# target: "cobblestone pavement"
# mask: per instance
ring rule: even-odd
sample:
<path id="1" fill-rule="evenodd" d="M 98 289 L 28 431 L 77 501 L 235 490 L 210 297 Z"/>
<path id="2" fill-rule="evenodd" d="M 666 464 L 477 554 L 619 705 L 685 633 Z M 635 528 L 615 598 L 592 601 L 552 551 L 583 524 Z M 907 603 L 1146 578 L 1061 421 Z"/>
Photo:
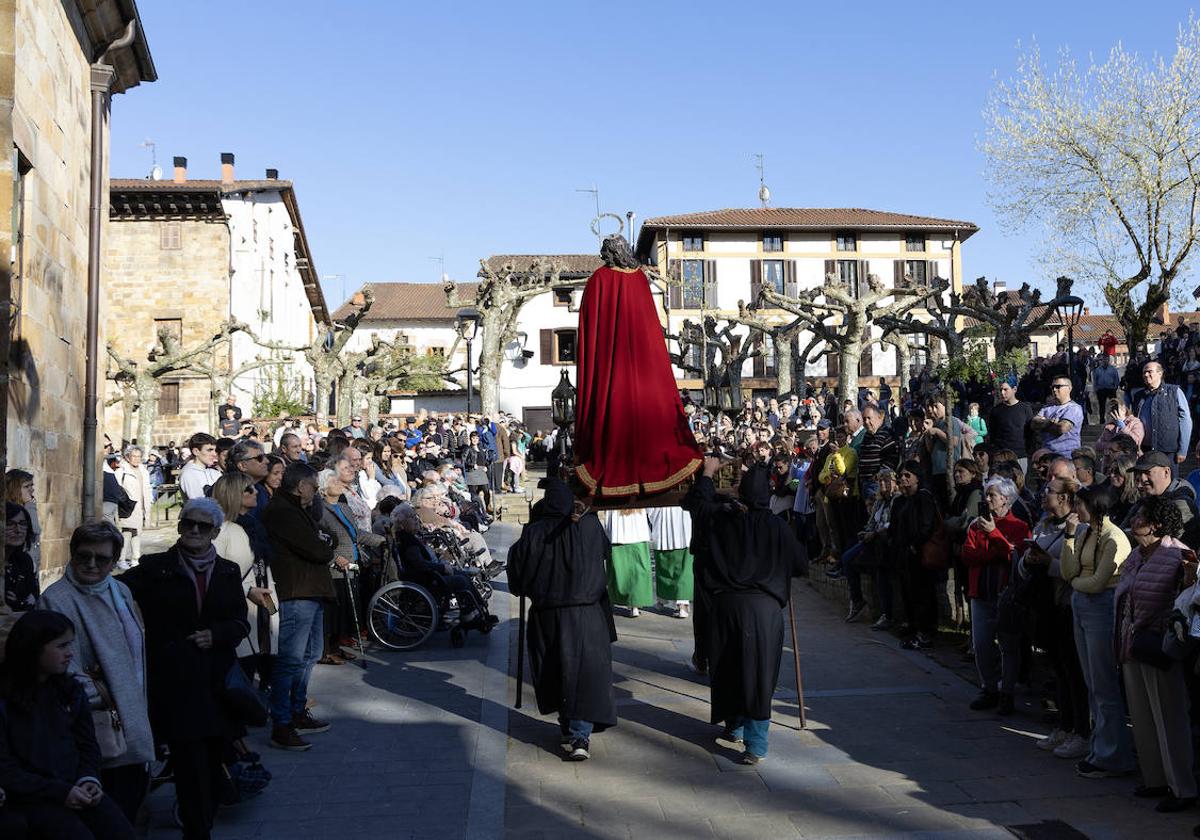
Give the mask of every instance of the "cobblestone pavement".
<path id="1" fill-rule="evenodd" d="M 1048 730 L 1030 711 L 1005 720 L 966 709 L 976 689 L 923 654 L 905 652 L 864 625 L 845 625 L 834 607 L 798 580 L 795 589 L 809 727 L 799 731 L 790 644 L 776 697 L 769 759 L 757 768 L 745 768 L 711 741 L 718 730 L 708 723 L 707 686 L 683 666 L 692 651 L 691 623 L 644 611 L 641 619 L 617 618 L 619 641 L 614 651 L 620 725 L 593 738 L 590 762 L 567 763 L 558 749 L 556 724 L 537 715 L 529 686 L 523 710 L 511 709 L 516 682 L 507 675 L 516 647 L 516 601 L 498 588 L 492 602 L 502 622 L 489 639 L 472 634 L 465 649 L 453 650 L 443 634 L 411 654 L 369 652 L 369 668 L 318 666 L 311 686 L 318 714 L 334 724 L 307 753 L 293 754 L 266 748 L 262 729 L 249 736 L 276 778 L 261 798 L 220 812 L 215 837 L 455 838 L 525 840 L 567 838 L 687 838 L 730 837 L 1111 838 L 1188 837 L 1200 813 L 1166 816 L 1129 796 L 1134 779 L 1084 780 L 1073 776 L 1071 763 L 1034 749 L 1033 740 Z M 169 837 L 170 788 L 152 795 L 151 837 Z M 487 534 L 500 556 L 520 531 L 506 522 Z"/>

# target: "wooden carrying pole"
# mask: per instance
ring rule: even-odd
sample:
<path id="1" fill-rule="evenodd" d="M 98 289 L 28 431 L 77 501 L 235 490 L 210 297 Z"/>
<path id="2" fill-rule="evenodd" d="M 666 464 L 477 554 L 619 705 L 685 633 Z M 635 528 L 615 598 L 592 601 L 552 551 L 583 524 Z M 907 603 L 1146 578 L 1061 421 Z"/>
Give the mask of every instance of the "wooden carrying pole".
<path id="1" fill-rule="evenodd" d="M 526 604 L 524 596 L 519 596 L 518 646 L 517 654 L 516 689 L 515 708 L 522 708 L 524 672 L 524 663 Z"/>
<path id="2" fill-rule="evenodd" d="M 806 728 L 806 714 L 797 637 L 794 599 L 789 598 L 788 608 L 792 642 L 798 707 L 799 711 L 800 725 L 802 730 Z"/>

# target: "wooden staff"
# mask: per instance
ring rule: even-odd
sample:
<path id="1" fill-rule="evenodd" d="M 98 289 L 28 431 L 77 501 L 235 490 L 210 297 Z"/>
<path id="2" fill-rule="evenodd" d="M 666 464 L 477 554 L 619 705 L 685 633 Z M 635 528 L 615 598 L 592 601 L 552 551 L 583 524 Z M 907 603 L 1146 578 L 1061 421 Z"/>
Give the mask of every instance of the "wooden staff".
<path id="1" fill-rule="evenodd" d="M 789 617 L 793 650 L 797 697 L 799 710 L 800 726 L 802 730 L 806 728 L 806 714 L 797 637 L 794 598 L 788 598 Z"/>
<path id="2" fill-rule="evenodd" d="M 522 708 L 524 665 L 525 631 L 526 605 L 524 597 L 519 595 L 518 653 L 517 670 L 516 676 L 517 682 L 516 691 L 515 708 Z"/>

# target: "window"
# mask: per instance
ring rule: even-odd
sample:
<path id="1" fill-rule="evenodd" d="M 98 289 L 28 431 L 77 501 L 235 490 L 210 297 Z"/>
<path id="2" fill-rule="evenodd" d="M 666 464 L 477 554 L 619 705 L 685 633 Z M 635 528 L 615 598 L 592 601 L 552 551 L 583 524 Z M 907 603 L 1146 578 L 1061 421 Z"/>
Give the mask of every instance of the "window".
<path id="1" fill-rule="evenodd" d="M 930 278 L 928 277 L 926 260 L 906 260 L 904 263 L 904 276 L 908 284 L 912 286 L 927 286 Z"/>
<path id="2" fill-rule="evenodd" d="M 557 288 L 553 290 L 553 305 L 556 307 L 570 307 L 573 301 L 573 290 L 569 288 Z"/>
<path id="3" fill-rule="evenodd" d="M 919 368 L 923 366 L 930 358 L 929 349 L 929 335 L 922 333 L 913 333 L 908 336 L 910 348 L 910 364 L 914 364 Z"/>
<path id="4" fill-rule="evenodd" d="M 180 400 L 180 382 L 163 382 L 160 387 L 160 392 L 158 404 L 158 414 L 161 416 L 171 416 L 179 414 Z"/>
<path id="5" fill-rule="evenodd" d="M 439 346 L 431 346 L 426 349 L 426 356 L 431 357 L 436 357 L 445 358 L 446 354 L 446 348 Z"/>
<path id="6" fill-rule="evenodd" d="M 577 331 L 573 329 L 554 330 L 554 364 L 574 364 L 576 360 L 576 345 Z"/>
<path id="7" fill-rule="evenodd" d="M 762 282 L 765 287 L 772 288 L 776 293 L 784 294 L 784 260 L 764 260 L 762 263 Z"/>
<path id="8" fill-rule="evenodd" d="M 160 228 L 160 250 L 178 250 L 182 248 L 181 239 L 181 222 L 162 222 Z"/>
<path id="9" fill-rule="evenodd" d="M 856 234 L 852 233 L 839 233 L 836 238 L 836 250 L 841 251 L 857 251 L 857 243 Z"/>
<path id="10" fill-rule="evenodd" d="M 784 239 L 782 235 L 776 234 L 764 234 L 762 238 L 762 250 L 765 252 L 780 252 L 784 251 Z"/>
<path id="11" fill-rule="evenodd" d="M 905 250 L 908 252 L 924 252 L 926 249 L 926 244 L 924 234 L 906 234 L 905 239 Z"/>
<path id="12" fill-rule="evenodd" d="M 154 323 L 155 330 L 154 333 L 156 340 L 165 333 L 167 337 L 177 345 L 181 345 L 183 341 L 182 328 L 182 319 L 178 318 L 155 318 Z"/>
<path id="13" fill-rule="evenodd" d="M 858 260 L 838 260 L 836 263 L 836 274 L 839 280 L 849 288 L 851 294 L 855 299 L 860 296 L 858 264 Z"/>
<path id="14" fill-rule="evenodd" d="M 701 309 L 705 304 L 704 260 L 683 260 L 681 265 L 682 291 L 682 309 Z"/>
<path id="15" fill-rule="evenodd" d="M 682 246 L 684 251 L 691 251 L 698 252 L 704 250 L 704 241 L 703 234 L 699 233 L 688 233 L 682 235 Z"/>

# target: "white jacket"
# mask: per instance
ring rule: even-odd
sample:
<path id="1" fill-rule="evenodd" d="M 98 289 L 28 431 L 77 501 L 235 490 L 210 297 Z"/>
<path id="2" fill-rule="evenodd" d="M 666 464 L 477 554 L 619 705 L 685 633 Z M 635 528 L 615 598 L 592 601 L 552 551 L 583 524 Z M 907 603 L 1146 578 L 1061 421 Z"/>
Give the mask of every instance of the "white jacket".
<path id="1" fill-rule="evenodd" d="M 118 528 L 140 530 L 150 526 L 150 512 L 153 502 L 153 495 L 148 472 L 144 465 L 134 466 L 123 458 L 114 473 L 118 482 L 130 499 L 138 504 L 128 518 L 118 518 Z"/>
<path id="2" fill-rule="evenodd" d="M 689 548 L 692 534 L 692 524 L 690 514 L 679 506 L 654 508 L 649 509 L 649 519 L 653 540 L 653 548 L 658 551 L 666 551 Z"/>

